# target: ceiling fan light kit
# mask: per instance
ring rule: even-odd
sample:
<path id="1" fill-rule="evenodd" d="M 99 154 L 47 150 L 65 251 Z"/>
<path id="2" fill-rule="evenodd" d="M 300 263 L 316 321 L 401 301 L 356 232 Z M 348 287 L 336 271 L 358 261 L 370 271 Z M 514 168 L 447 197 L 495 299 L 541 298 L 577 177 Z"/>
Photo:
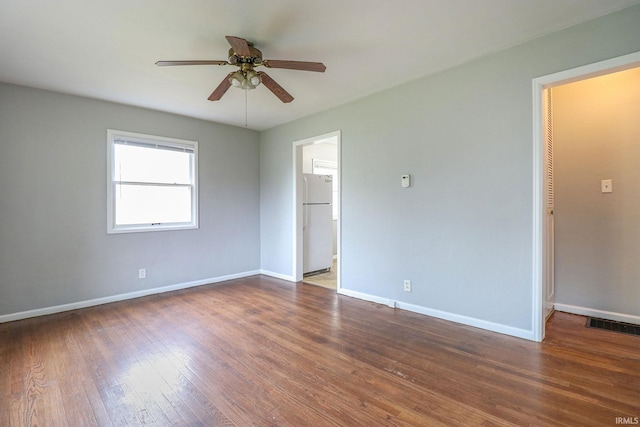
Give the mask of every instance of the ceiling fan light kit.
<path id="1" fill-rule="evenodd" d="M 261 79 L 259 75 L 253 70 L 249 70 L 247 71 L 238 71 L 231 73 L 229 78 L 233 87 L 237 87 L 244 90 L 250 90 L 254 89 L 261 83 Z"/>
<path id="2" fill-rule="evenodd" d="M 245 39 L 233 36 L 225 36 L 231 47 L 228 53 L 228 60 L 186 60 L 158 61 L 155 65 L 162 66 L 191 65 L 231 65 L 239 67 L 237 71 L 229 73 L 216 88 L 208 98 L 211 102 L 219 100 L 231 86 L 246 90 L 251 90 L 262 84 L 284 103 L 292 102 L 294 98 L 281 86 L 265 73 L 261 71 L 255 71 L 255 67 L 262 66 L 269 68 L 273 68 L 320 72 L 324 72 L 326 68 L 323 63 L 315 62 L 280 60 L 263 60 L 261 51 Z"/>

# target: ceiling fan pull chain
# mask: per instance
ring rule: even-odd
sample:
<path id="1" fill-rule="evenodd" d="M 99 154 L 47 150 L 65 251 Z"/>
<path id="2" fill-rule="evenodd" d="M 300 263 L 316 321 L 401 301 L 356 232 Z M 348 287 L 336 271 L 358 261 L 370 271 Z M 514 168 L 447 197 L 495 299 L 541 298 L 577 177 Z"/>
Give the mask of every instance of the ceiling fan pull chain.
<path id="1" fill-rule="evenodd" d="M 245 90 L 245 127 L 248 127 L 248 90 Z"/>

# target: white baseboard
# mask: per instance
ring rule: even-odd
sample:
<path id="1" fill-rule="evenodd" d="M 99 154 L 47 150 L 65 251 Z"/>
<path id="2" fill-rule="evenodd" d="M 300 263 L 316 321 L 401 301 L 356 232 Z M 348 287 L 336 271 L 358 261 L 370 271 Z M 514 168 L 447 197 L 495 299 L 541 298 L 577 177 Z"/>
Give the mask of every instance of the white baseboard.
<path id="1" fill-rule="evenodd" d="M 339 289 L 338 293 L 348 296 L 369 301 L 376 303 L 385 305 L 437 318 L 454 322 L 487 330 L 528 340 L 535 341 L 533 331 L 513 327 L 457 314 L 442 311 L 412 304 L 392 300 L 355 291 L 344 289 Z"/>
<path id="2" fill-rule="evenodd" d="M 347 296 L 372 302 L 379 304 L 386 305 L 392 308 L 396 307 L 394 300 L 389 299 L 380 297 L 351 290 L 342 288 L 337 290 L 337 293 Z"/>
<path id="3" fill-rule="evenodd" d="M 554 303 L 554 309 L 558 311 L 574 314 L 605 319 L 634 324 L 640 324 L 640 316 L 626 314 L 595 309 L 565 304 Z"/>
<path id="4" fill-rule="evenodd" d="M 259 273 L 265 275 L 276 278 L 291 282 L 296 282 L 296 281 L 292 275 L 286 275 L 266 270 L 260 270 Z"/>
<path id="5" fill-rule="evenodd" d="M 260 274 L 260 270 L 256 270 L 223 276 L 187 282 L 161 287 L 148 289 L 122 294 L 71 303 L 8 314 L 4 315 L 0 315 L 0 323 L 2 323 L 34 317 L 57 313 L 109 303 L 141 297 L 149 295 L 162 293 L 194 287 L 222 282 L 239 278 L 242 278 Z"/>

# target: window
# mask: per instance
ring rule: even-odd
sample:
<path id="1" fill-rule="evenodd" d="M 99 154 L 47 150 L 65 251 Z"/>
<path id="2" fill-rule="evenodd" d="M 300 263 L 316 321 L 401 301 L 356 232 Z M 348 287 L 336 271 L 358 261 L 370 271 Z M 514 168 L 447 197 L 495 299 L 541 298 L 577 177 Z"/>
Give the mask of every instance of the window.
<path id="1" fill-rule="evenodd" d="M 107 131 L 108 152 L 108 233 L 116 233 L 197 228 L 197 141 L 190 141 L 112 130 Z"/>
<path id="2" fill-rule="evenodd" d="M 332 175 L 332 199 L 333 221 L 338 219 L 339 188 L 338 175 L 338 169 L 336 161 L 316 159 L 312 159 L 312 173 L 322 175 Z"/>

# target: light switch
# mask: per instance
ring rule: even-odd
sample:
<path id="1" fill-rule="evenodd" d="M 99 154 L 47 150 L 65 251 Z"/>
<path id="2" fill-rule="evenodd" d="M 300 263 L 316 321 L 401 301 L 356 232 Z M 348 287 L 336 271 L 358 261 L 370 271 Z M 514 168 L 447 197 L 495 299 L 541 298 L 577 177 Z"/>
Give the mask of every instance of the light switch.
<path id="1" fill-rule="evenodd" d="M 403 188 L 406 188 L 410 186 L 410 183 L 411 179 L 410 175 L 406 174 L 407 175 L 402 175 L 401 180 L 401 184 Z"/>
<path id="2" fill-rule="evenodd" d="M 610 179 L 606 179 L 608 180 L 601 180 L 601 192 L 604 193 L 611 193 L 612 191 L 612 180 Z"/>

